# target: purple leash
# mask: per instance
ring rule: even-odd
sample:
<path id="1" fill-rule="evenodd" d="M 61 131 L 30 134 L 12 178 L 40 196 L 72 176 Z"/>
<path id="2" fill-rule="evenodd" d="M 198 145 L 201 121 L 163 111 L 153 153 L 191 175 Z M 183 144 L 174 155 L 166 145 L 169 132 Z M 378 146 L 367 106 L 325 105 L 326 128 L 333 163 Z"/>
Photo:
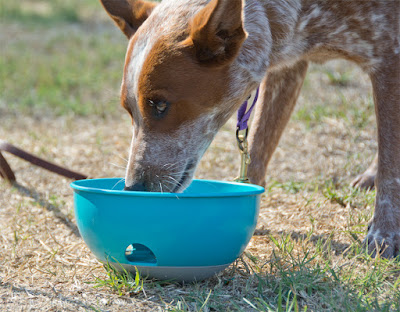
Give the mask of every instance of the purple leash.
<path id="1" fill-rule="evenodd" d="M 251 183 L 247 175 L 248 166 L 250 163 L 250 156 L 248 150 L 247 136 L 248 134 L 248 121 L 251 115 L 253 109 L 257 101 L 259 92 L 259 88 L 257 88 L 253 103 L 247 111 L 248 99 L 243 103 L 239 109 L 237 115 L 237 120 L 238 118 L 237 125 L 236 136 L 238 145 L 241 155 L 241 163 L 240 172 L 239 176 L 235 180 L 236 182 L 247 183 Z M 245 129 L 245 132 L 240 132 Z"/>
<path id="2" fill-rule="evenodd" d="M 245 101 L 241 106 L 238 111 L 237 116 L 237 130 L 241 131 L 242 130 L 246 130 L 248 127 L 248 121 L 251 115 L 253 108 L 254 108 L 258 98 L 259 92 L 259 88 L 257 88 L 253 103 L 249 109 L 247 111 L 248 100 Z"/>

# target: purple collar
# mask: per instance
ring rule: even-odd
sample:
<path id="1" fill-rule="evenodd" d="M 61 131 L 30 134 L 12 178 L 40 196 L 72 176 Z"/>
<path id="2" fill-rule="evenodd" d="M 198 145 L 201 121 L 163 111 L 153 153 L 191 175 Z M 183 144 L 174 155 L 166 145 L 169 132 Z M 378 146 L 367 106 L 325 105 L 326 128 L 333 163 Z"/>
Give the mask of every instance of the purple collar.
<path id="1" fill-rule="evenodd" d="M 251 115 L 253 108 L 254 108 L 258 98 L 259 92 L 259 88 L 257 88 L 253 103 L 249 109 L 247 111 L 248 100 L 245 101 L 241 106 L 238 111 L 237 116 L 237 130 L 241 131 L 242 130 L 246 130 L 248 127 L 248 121 Z"/>

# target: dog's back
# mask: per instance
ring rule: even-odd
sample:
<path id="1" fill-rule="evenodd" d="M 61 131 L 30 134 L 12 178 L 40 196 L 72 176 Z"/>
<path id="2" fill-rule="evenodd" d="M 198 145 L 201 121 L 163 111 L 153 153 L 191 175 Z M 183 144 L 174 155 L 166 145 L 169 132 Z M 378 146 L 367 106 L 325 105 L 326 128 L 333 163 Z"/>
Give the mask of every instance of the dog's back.
<path id="1" fill-rule="evenodd" d="M 343 58 L 355 62 L 368 71 L 372 70 L 381 64 L 386 57 L 400 57 L 400 1 L 377 0 L 367 1 L 319 0 L 278 1 L 269 1 L 264 4 L 271 26 L 271 31 L 275 45 L 275 49 L 272 54 L 272 65 L 281 65 L 285 62 L 292 62 L 302 57 L 315 62 L 322 62 L 334 58 Z"/>

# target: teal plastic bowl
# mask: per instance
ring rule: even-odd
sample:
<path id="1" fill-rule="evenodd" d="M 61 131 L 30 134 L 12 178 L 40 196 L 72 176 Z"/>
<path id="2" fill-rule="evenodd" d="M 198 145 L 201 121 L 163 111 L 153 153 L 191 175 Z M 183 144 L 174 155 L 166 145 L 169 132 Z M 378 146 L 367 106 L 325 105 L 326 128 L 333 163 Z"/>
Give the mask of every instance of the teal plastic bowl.
<path id="1" fill-rule="evenodd" d="M 142 275 L 165 280 L 192 281 L 205 279 L 222 270 L 234 261 L 244 251 L 254 232 L 257 221 L 261 196 L 265 189 L 257 185 L 206 180 L 194 180 L 188 188 L 182 193 L 135 192 L 123 191 L 124 180 L 116 178 L 94 179 L 76 181 L 70 184 L 74 191 L 75 217 L 81 235 L 88 247 L 102 263 L 110 262 L 117 269 L 125 268 L 130 271 L 139 270 Z"/>

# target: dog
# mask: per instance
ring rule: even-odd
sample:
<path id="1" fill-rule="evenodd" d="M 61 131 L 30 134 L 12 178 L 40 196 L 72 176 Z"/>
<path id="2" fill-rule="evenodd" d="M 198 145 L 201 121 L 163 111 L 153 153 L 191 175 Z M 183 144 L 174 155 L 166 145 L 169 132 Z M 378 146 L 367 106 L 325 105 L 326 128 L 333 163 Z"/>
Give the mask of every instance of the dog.
<path id="1" fill-rule="evenodd" d="M 321 63 L 334 58 L 343 58 L 356 63 L 369 74 L 372 83 L 378 128 L 378 154 L 370 168 L 353 182 L 355 186 L 372 187 L 374 182 L 377 190 L 375 210 L 365 241 L 370 253 L 390 258 L 400 255 L 400 1 L 380 0 L 358 1 L 327 0 L 165 0 L 159 3 L 137 0 L 100 0 L 108 13 L 129 40 L 121 88 L 121 104 L 132 116 L 133 134 L 125 182 L 125 190 L 181 192 L 189 185 L 198 162 L 220 128 L 259 85 L 260 92 L 249 140 L 251 160 L 248 173 L 251 182 L 264 186 L 267 166 L 292 112 L 303 83 L 309 62 Z"/>

